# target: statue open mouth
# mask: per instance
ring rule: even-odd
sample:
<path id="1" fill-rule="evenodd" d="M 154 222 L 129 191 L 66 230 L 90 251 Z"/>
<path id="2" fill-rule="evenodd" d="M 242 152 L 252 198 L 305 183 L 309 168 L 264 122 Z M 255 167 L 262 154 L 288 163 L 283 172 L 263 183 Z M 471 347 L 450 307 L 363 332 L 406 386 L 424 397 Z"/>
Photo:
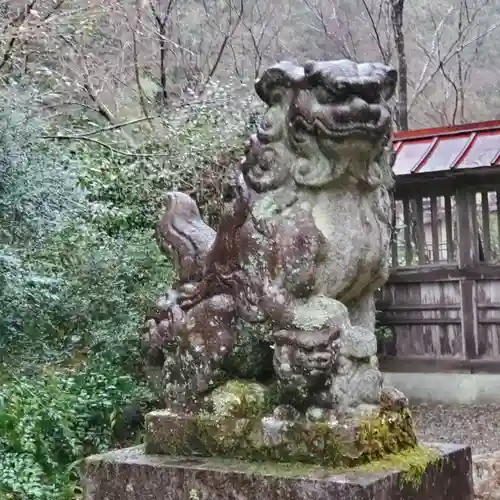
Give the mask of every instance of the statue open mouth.
<path id="1" fill-rule="evenodd" d="M 313 135 L 322 138 L 334 140 L 343 140 L 349 138 L 365 140 L 372 142 L 377 142 L 388 133 L 390 126 L 390 120 L 386 117 L 385 113 L 381 113 L 379 120 L 375 123 L 360 122 L 354 121 L 346 123 L 342 123 L 332 120 L 327 121 L 317 117 L 309 122 L 303 115 L 297 114 L 292 117 L 289 123 L 289 131 L 299 143 L 300 141 L 300 136 L 307 136 Z"/>

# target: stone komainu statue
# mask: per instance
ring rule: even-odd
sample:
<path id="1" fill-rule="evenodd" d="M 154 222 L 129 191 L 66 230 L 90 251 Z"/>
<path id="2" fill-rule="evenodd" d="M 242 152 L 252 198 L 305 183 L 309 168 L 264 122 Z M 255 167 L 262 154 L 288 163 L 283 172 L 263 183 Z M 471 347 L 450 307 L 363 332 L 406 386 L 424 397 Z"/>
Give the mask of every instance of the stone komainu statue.
<path id="1" fill-rule="evenodd" d="M 392 117 L 389 102 L 395 90 L 398 72 L 384 65 L 344 61 L 310 62 L 301 67 L 285 61 L 269 68 L 255 84 L 256 93 L 269 107 L 256 132 L 249 140 L 244 159 L 229 172 L 224 195 L 224 206 L 217 232 L 203 222 L 195 202 L 180 191 L 167 194 L 167 208 L 157 228 L 160 249 L 175 256 L 179 280 L 159 301 L 147 320 L 143 341 L 151 358 L 163 363 L 163 383 L 166 406 L 172 410 L 186 412 L 197 409 L 203 396 L 217 385 L 217 369 L 230 353 L 236 340 L 236 322 L 239 317 L 250 323 L 268 322 L 272 327 L 273 365 L 277 386 L 296 407 L 346 414 L 360 406 L 386 404 L 389 393 L 384 395 L 376 355 L 374 292 L 388 279 L 392 213 L 389 191 L 393 185 Z"/>

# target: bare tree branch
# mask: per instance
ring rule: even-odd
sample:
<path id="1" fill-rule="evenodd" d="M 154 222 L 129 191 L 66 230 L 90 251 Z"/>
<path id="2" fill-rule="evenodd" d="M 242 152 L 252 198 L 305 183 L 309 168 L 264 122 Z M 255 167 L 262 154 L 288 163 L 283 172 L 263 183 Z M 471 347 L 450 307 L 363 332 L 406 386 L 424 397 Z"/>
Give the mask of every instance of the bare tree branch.
<path id="1" fill-rule="evenodd" d="M 96 105 L 99 114 L 112 124 L 116 124 L 116 120 L 113 114 L 109 109 L 102 101 L 91 82 L 90 78 L 90 74 L 85 55 L 81 53 L 79 49 L 76 45 L 70 38 L 60 34 L 60 37 L 74 52 L 78 59 L 80 67 L 82 71 L 83 82 L 79 85 L 85 90 L 89 97 Z"/>
<path id="2" fill-rule="evenodd" d="M 13 31 L 6 44 L 6 48 L 0 60 L 0 70 L 2 70 L 11 59 L 14 48 L 19 38 L 20 31 L 24 24 L 28 19 L 37 1 L 38 0 L 30 0 L 24 7 L 20 14 L 7 24 L 3 31 L 5 33 L 9 30 Z"/>

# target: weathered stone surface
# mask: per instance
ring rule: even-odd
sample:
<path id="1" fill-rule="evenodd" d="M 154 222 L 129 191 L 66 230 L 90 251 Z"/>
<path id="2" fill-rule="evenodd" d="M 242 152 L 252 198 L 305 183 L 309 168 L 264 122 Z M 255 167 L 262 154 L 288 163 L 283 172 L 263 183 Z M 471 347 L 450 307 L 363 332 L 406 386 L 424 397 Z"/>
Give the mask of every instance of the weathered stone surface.
<path id="1" fill-rule="evenodd" d="M 371 464 L 367 470 L 362 468 L 341 471 L 310 466 L 269 463 L 257 464 L 224 459 L 180 458 L 155 455 L 145 455 L 141 447 L 130 448 L 88 458 L 83 472 L 83 483 L 86 500 L 252 500 L 260 499 L 283 500 L 473 500 L 471 452 L 469 448 L 452 445 L 435 445 L 439 452 L 439 457 L 421 469 L 406 468 L 385 462 Z"/>
<path id="2" fill-rule="evenodd" d="M 376 353 L 374 292 L 388 279 L 392 213 L 390 191 L 393 185 L 392 108 L 390 101 L 396 88 L 397 72 L 384 64 L 341 61 L 308 62 L 300 67 L 284 61 L 264 71 L 254 90 L 269 108 L 247 146 L 244 159 L 229 170 L 224 189 L 224 203 L 217 232 L 204 223 L 195 201 L 181 191 L 167 194 L 167 206 L 156 231 L 161 250 L 173 255 L 178 267 L 178 280 L 149 313 L 142 336 L 147 362 L 162 369 L 165 406 L 172 411 L 197 411 L 205 393 L 228 379 L 220 374 L 221 367 L 231 367 L 230 359 L 238 346 L 238 321 L 272 326 L 267 342 L 274 342 L 273 361 L 267 357 L 261 361 L 272 369 L 283 396 L 277 404 L 290 404 L 303 412 L 316 407 L 352 415 L 359 405 L 378 405 L 383 381 L 373 357 Z M 236 369 L 228 378 L 242 376 Z M 271 370 L 259 370 L 259 378 Z"/>
<path id="3" fill-rule="evenodd" d="M 353 326 L 345 331 L 339 351 L 339 354 L 358 359 L 369 358 L 377 354 L 377 342 L 376 338 L 371 331 L 361 326 Z"/>
<path id="4" fill-rule="evenodd" d="M 264 385 L 254 382 L 230 381 L 224 385 L 218 387 L 206 398 L 207 406 L 212 414 L 217 417 L 236 418 L 254 418 L 264 415 L 267 410 L 269 405 L 268 398 L 268 389 Z"/>
<path id="5" fill-rule="evenodd" d="M 491 453 L 473 456 L 473 472 L 475 492 L 475 498 L 478 500 L 500 500 L 500 451 Z"/>
<path id="6" fill-rule="evenodd" d="M 145 440 L 147 453 L 155 454 L 233 458 L 251 460 L 272 460 L 291 463 L 296 462 L 325 465 L 333 467 L 354 465 L 416 447 L 416 438 L 410 413 L 406 408 L 398 412 L 378 412 L 362 416 L 357 420 L 331 421 L 281 420 L 273 416 L 246 418 L 222 417 L 214 414 L 178 415 L 167 410 L 150 412 L 146 417 L 146 431 Z"/>

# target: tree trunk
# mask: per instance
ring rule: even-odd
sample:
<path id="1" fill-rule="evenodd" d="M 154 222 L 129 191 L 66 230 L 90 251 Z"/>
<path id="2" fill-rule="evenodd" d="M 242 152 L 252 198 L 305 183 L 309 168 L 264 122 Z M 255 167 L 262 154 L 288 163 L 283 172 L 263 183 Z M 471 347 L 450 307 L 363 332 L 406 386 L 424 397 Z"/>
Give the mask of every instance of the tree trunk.
<path id="1" fill-rule="evenodd" d="M 399 130 L 408 130 L 409 126 L 408 113 L 408 72 L 405 48 L 405 44 L 403 28 L 404 0 L 391 0 L 391 20 L 396 50 L 399 76 L 398 83 L 396 118 L 396 123 Z"/>
<path id="2" fill-rule="evenodd" d="M 161 97 L 162 105 L 167 105 L 168 101 L 168 87 L 166 71 L 167 44 L 166 37 L 166 20 L 162 20 L 161 24 L 159 26 L 159 36 L 160 58 L 160 83 Z"/>

